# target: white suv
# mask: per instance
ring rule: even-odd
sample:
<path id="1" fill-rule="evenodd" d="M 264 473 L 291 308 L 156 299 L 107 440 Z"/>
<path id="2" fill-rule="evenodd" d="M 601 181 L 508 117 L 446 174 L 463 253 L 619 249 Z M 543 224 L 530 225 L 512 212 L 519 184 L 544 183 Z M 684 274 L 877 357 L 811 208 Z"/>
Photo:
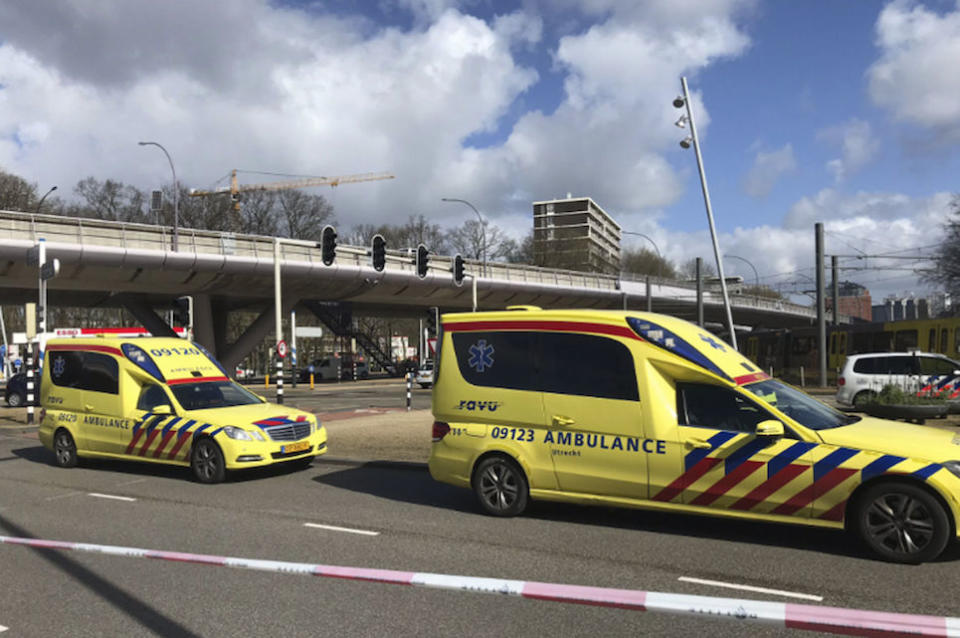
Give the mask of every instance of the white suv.
<path id="1" fill-rule="evenodd" d="M 848 355 L 838 380 L 837 403 L 849 406 L 860 406 L 878 393 L 886 385 L 891 384 L 904 390 L 924 395 L 945 395 L 948 399 L 955 400 L 960 396 L 960 363 L 936 353 L 910 352 L 878 353 Z"/>

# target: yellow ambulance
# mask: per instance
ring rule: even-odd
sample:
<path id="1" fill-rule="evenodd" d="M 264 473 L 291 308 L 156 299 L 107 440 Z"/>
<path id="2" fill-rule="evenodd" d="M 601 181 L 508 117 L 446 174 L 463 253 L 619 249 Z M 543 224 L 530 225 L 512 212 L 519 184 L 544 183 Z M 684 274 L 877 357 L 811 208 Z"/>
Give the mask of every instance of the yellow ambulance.
<path id="1" fill-rule="evenodd" d="M 326 433 L 313 414 L 271 403 L 230 380 L 220 364 L 199 345 L 179 338 L 127 338 L 52 339 L 47 342 L 40 396 L 41 405 L 39 437 L 43 445 L 54 452 L 57 465 L 65 467 L 75 466 L 79 457 L 110 458 L 189 466 L 198 482 L 211 483 L 223 481 L 228 471 L 280 463 L 310 464 L 314 457 L 326 452 Z"/>
<path id="2" fill-rule="evenodd" d="M 853 530 L 879 556 L 893 562 L 922 562 L 938 556 L 956 535 L 960 504 L 960 436 L 950 431 L 840 413 L 791 386 L 768 376 L 727 344 L 696 325 L 672 317 L 648 313 L 601 311 L 548 311 L 527 307 L 509 311 L 443 315 L 433 394 L 433 442 L 428 468 L 436 480 L 473 489 L 483 510 L 495 516 L 519 515 L 531 499 L 624 506 Z"/>

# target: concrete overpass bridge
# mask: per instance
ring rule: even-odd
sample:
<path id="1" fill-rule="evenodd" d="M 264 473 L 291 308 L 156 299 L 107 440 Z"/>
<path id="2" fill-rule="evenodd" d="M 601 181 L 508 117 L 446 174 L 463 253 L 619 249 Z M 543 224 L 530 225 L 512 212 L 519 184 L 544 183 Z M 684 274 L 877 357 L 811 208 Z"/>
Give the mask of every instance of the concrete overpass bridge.
<path id="1" fill-rule="evenodd" d="M 636 281 L 612 276 L 502 263 L 492 263 L 466 262 L 467 280 L 460 286 L 453 279 L 451 257 L 432 255 L 426 277 L 418 277 L 412 253 L 390 249 L 383 272 L 373 268 L 368 247 L 338 245 L 335 263 L 325 266 L 316 242 L 180 228 L 178 250 L 172 250 L 172 228 L 158 226 L 0 211 L 0 304 L 20 304 L 37 299 L 38 269 L 27 262 L 27 252 L 43 238 L 48 259 L 60 259 L 61 274 L 48 282 L 49 306 L 124 306 L 154 334 L 169 334 L 170 330 L 154 309 L 170 307 L 176 297 L 190 295 L 194 300 L 194 329 L 197 340 L 217 355 L 230 370 L 273 330 L 275 250 L 279 250 L 283 313 L 299 305 L 320 313 L 329 308 L 346 308 L 356 314 L 421 316 L 428 307 L 438 306 L 444 311 L 470 311 L 476 298 L 477 309 L 499 309 L 509 305 L 535 305 L 547 308 L 647 309 L 695 320 L 697 315 L 696 289 L 693 284 L 659 279 Z M 733 295 L 731 300 L 734 323 L 743 326 L 785 327 L 809 325 L 817 319 L 813 308 L 760 297 Z M 228 313 L 241 310 L 261 313 L 234 344 L 223 342 Z M 707 290 L 702 296 L 705 321 L 720 324 L 725 321 L 721 295 Z"/>

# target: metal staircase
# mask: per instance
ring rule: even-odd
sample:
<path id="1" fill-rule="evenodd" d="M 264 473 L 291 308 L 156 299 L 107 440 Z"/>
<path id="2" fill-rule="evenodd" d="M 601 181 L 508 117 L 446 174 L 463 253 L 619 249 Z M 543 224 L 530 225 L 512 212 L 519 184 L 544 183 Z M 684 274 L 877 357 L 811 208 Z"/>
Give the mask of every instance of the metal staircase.
<path id="1" fill-rule="evenodd" d="M 382 368 L 395 377 L 402 375 L 389 353 L 384 352 L 373 338 L 363 332 L 354 329 L 351 308 L 338 302 L 321 302 L 312 300 L 302 302 L 335 336 L 355 339 L 358 347 L 370 357 Z"/>

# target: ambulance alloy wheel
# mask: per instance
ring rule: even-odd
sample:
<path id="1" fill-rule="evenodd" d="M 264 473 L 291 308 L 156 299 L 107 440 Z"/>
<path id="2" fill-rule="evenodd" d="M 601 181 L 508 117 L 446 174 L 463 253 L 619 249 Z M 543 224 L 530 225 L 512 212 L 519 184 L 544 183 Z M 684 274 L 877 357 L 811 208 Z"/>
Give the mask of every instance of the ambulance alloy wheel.
<path id="1" fill-rule="evenodd" d="M 60 467 L 67 468 L 76 467 L 78 458 L 76 446 L 72 435 L 65 429 L 58 429 L 54 436 L 53 446 L 55 455 L 55 462 Z"/>
<path id="2" fill-rule="evenodd" d="M 947 513 L 941 503 L 925 489 L 909 484 L 888 482 L 869 487 L 858 500 L 856 523 L 860 536 L 868 547 L 887 561 L 901 563 L 919 563 L 935 559 L 948 544 L 951 528 Z"/>
<path id="3" fill-rule="evenodd" d="M 526 508 L 529 496 L 528 483 L 521 468 L 513 460 L 500 455 L 485 458 L 475 469 L 473 481 L 474 490 L 482 507 L 488 514 L 504 517 L 519 515 Z"/>
<path id="4" fill-rule="evenodd" d="M 191 455 L 191 468 L 197 481 L 209 484 L 222 482 L 226 475 L 225 463 L 223 455 L 217 443 L 212 438 L 201 438 L 194 443 Z"/>

